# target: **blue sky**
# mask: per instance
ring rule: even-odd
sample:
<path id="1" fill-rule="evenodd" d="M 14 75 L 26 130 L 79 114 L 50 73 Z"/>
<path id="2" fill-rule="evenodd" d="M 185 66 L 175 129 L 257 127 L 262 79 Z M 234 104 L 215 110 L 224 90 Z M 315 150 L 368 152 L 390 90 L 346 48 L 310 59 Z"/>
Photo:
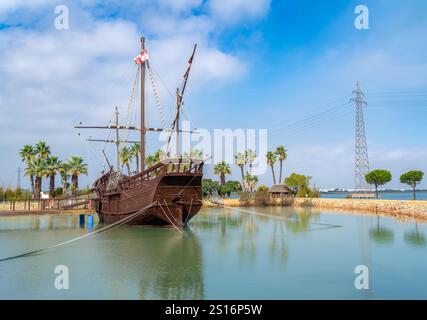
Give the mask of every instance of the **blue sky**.
<path id="1" fill-rule="evenodd" d="M 19 159 L 17 154 L 21 145 L 45 139 L 59 157 L 66 158 L 73 154 L 83 154 L 90 167 L 90 173 L 83 183 L 90 183 L 102 167 L 101 147 L 90 145 L 72 128 L 78 122 L 103 123 L 109 120 L 115 104 L 126 113 L 133 70 L 132 58 L 138 50 L 138 35 L 145 34 L 153 66 L 160 76 L 161 98 L 167 112 L 173 112 L 172 102 L 167 92 L 177 86 L 193 43 L 197 42 L 199 46 L 185 101 L 186 116 L 198 128 L 267 128 L 269 132 L 269 149 L 281 144 L 288 148 L 289 158 L 285 164 L 285 176 L 294 171 L 309 174 L 318 187 L 353 187 L 354 114 L 349 105 L 328 114 L 328 109 L 347 103 L 356 81 L 360 81 L 368 102 L 365 117 L 371 168 L 387 168 L 395 175 L 390 187 L 402 187 L 397 177 L 406 170 L 421 169 L 427 172 L 427 145 L 425 141 L 427 108 L 427 43 L 427 1 L 283 1 L 253 0 L 203 1 L 199 0 L 115 1 L 82 0 L 60 2 L 49 0 L 5 1 L 0 6 L 0 133 L 2 137 L 0 165 L 0 184 L 15 185 Z M 59 4 L 68 5 L 70 14 L 70 30 L 59 31 L 54 28 L 54 7 Z M 360 3 L 369 7 L 369 30 L 358 30 L 354 28 L 355 8 Z M 159 125 L 156 109 L 151 102 L 152 125 Z M 269 171 L 260 179 L 262 183 L 271 184 L 271 175 Z M 150 138 L 150 150 L 157 148 L 156 137 Z M 233 167 L 233 178 L 239 178 L 239 171 Z M 213 175 L 209 167 L 206 176 Z M 102 137 L 102 132 L 92 136 Z"/>

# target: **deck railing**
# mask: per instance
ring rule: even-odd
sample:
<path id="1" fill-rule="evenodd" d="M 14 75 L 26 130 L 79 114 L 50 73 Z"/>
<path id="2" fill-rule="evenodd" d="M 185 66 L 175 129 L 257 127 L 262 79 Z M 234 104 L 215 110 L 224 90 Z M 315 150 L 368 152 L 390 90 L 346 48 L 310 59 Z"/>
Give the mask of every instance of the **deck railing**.
<path id="1" fill-rule="evenodd" d="M 85 209 L 89 210 L 93 208 L 93 198 L 91 194 L 86 196 L 72 197 L 51 199 L 29 200 L 11 200 L 0 202 L 0 212 L 23 212 L 21 213 L 30 212 L 61 211 L 65 210 L 80 209 Z"/>

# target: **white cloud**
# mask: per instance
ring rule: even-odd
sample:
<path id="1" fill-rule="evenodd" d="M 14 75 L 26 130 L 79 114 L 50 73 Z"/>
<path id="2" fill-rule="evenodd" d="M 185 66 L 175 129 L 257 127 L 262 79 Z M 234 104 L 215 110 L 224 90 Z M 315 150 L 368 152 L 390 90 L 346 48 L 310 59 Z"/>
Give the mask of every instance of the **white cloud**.
<path id="1" fill-rule="evenodd" d="M 167 112 L 172 111 L 173 103 L 159 80 L 165 83 L 171 92 L 179 85 L 194 43 L 199 44 L 191 75 L 188 96 L 207 85 L 211 86 L 232 81 L 245 73 L 247 66 L 239 57 L 221 50 L 215 42 L 210 40 L 210 33 L 215 27 L 215 22 L 206 15 L 192 15 L 187 11 L 200 5 L 200 1 L 160 1 L 155 14 L 151 14 L 149 19 L 142 19 L 142 25 L 137 25 L 133 20 L 111 19 L 106 20 L 94 19 L 89 13 L 74 5 L 70 9 L 70 30 L 62 31 L 53 30 L 53 13 L 44 17 L 44 22 L 35 29 L 8 28 L 0 30 L 0 127 L 0 134 L 9 138 L 2 145 L 2 162 L 14 167 L 18 160 L 17 151 L 23 144 L 34 143 L 41 139 L 45 139 L 60 156 L 65 157 L 81 152 L 89 157 L 72 126 L 82 120 L 86 123 L 101 124 L 110 120 L 114 106 L 119 105 L 123 119 L 127 108 L 134 71 L 133 58 L 139 50 L 139 37 L 142 29 L 149 34 L 147 43 L 162 102 Z M 24 17 L 32 10 L 39 9 L 50 2 L 39 0 L 30 6 L 25 2 L 2 2 L 0 9 L 22 12 Z M 6 165 L 1 168 L 3 180 L 14 181 L 15 172 L 4 169 L 10 166 Z M 86 1 L 85 5 L 96 6 L 97 1 Z M 99 166 L 99 161 L 94 163 L 91 154 L 91 164 Z M 169 3 L 173 7 L 161 9 Z M 155 108 L 151 96 L 150 107 Z M 147 80 L 147 90 L 150 91 L 150 84 Z M 97 132 L 97 136 L 102 137 L 103 133 Z M 92 174 L 99 169 L 94 167 Z"/>
<path id="2" fill-rule="evenodd" d="M 229 23 L 234 23 L 239 22 L 246 19 L 250 19 L 259 18 L 265 16 L 269 10 L 271 1 L 269 0 L 210 0 L 208 3 L 208 8 L 212 13 L 214 17 L 222 21 Z"/>
<path id="3" fill-rule="evenodd" d="M 52 0 L 33 0 L 27 1 L 29 0 L 4 0 L 0 1 L 0 13 L 3 12 L 25 8 L 34 8 L 39 7 L 43 5 L 49 4 L 55 2 Z"/>

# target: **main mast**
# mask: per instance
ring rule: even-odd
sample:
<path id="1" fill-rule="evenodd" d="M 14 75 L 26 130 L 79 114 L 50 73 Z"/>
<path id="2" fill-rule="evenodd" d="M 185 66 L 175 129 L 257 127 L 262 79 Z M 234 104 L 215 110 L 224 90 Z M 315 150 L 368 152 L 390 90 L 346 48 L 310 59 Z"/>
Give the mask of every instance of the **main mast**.
<path id="1" fill-rule="evenodd" d="M 141 66 L 141 107 L 140 105 L 141 112 L 141 117 L 140 121 L 141 121 L 140 129 L 141 135 L 140 139 L 141 155 L 141 170 L 142 172 L 145 168 L 145 136 L 146 132 L 145 123 L 145 61 L 142 61 Z M 145 48 L 145 38 L 141 36 L 141 52 L 144 52 Z"/>

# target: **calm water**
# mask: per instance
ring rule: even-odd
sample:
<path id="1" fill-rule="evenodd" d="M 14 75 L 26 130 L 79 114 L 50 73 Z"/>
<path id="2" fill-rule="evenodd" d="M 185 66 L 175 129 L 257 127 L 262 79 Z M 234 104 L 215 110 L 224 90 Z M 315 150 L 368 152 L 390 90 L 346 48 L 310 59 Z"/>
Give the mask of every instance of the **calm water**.
<path id="1" fill-rule="evenodd" d="M 401 192 L 381 192 L 379 193 L 379 197 L 380 199 L 389 200 L 413 200 L 413 195 L 412 191 L 403 191 Z M 350 193 L 346 192 L 328 192 L 326 193 L 321 193 L 321 197 L 324 198 L 344 198 Z M 427 191 L 418 191 L 416 194 L 416 199 L 419 200 L 427 200 Z"/>
<path id="2" fill-rule="evenodd" d="M 271 207 L 267 208 L 225 209 L 203 209 L 182 234 L 176 230 L 126 226 L 37 255 L 0 262 L 0 299 L 25 298 L 82 299 L 238 299 L 259 299 L 340 298 L 344 299 L 417 298 L 427 299 L 427 224 L 413 221 L 401 222 L 390 218 L 365 215 L 354 215 Z M 52 245 L 91 232 L 85 228 L 79 228 L 77 216 L 22 216 L 18 217 L 0 217 L 0 258 L 6 257 Z M 354 267 L 361 264 L 369 266 L 370 290 L 355 290 L 354 285 Z M 69 267 L 70 290 L 55 290 L 55 265 L 65 265 Z"/>

